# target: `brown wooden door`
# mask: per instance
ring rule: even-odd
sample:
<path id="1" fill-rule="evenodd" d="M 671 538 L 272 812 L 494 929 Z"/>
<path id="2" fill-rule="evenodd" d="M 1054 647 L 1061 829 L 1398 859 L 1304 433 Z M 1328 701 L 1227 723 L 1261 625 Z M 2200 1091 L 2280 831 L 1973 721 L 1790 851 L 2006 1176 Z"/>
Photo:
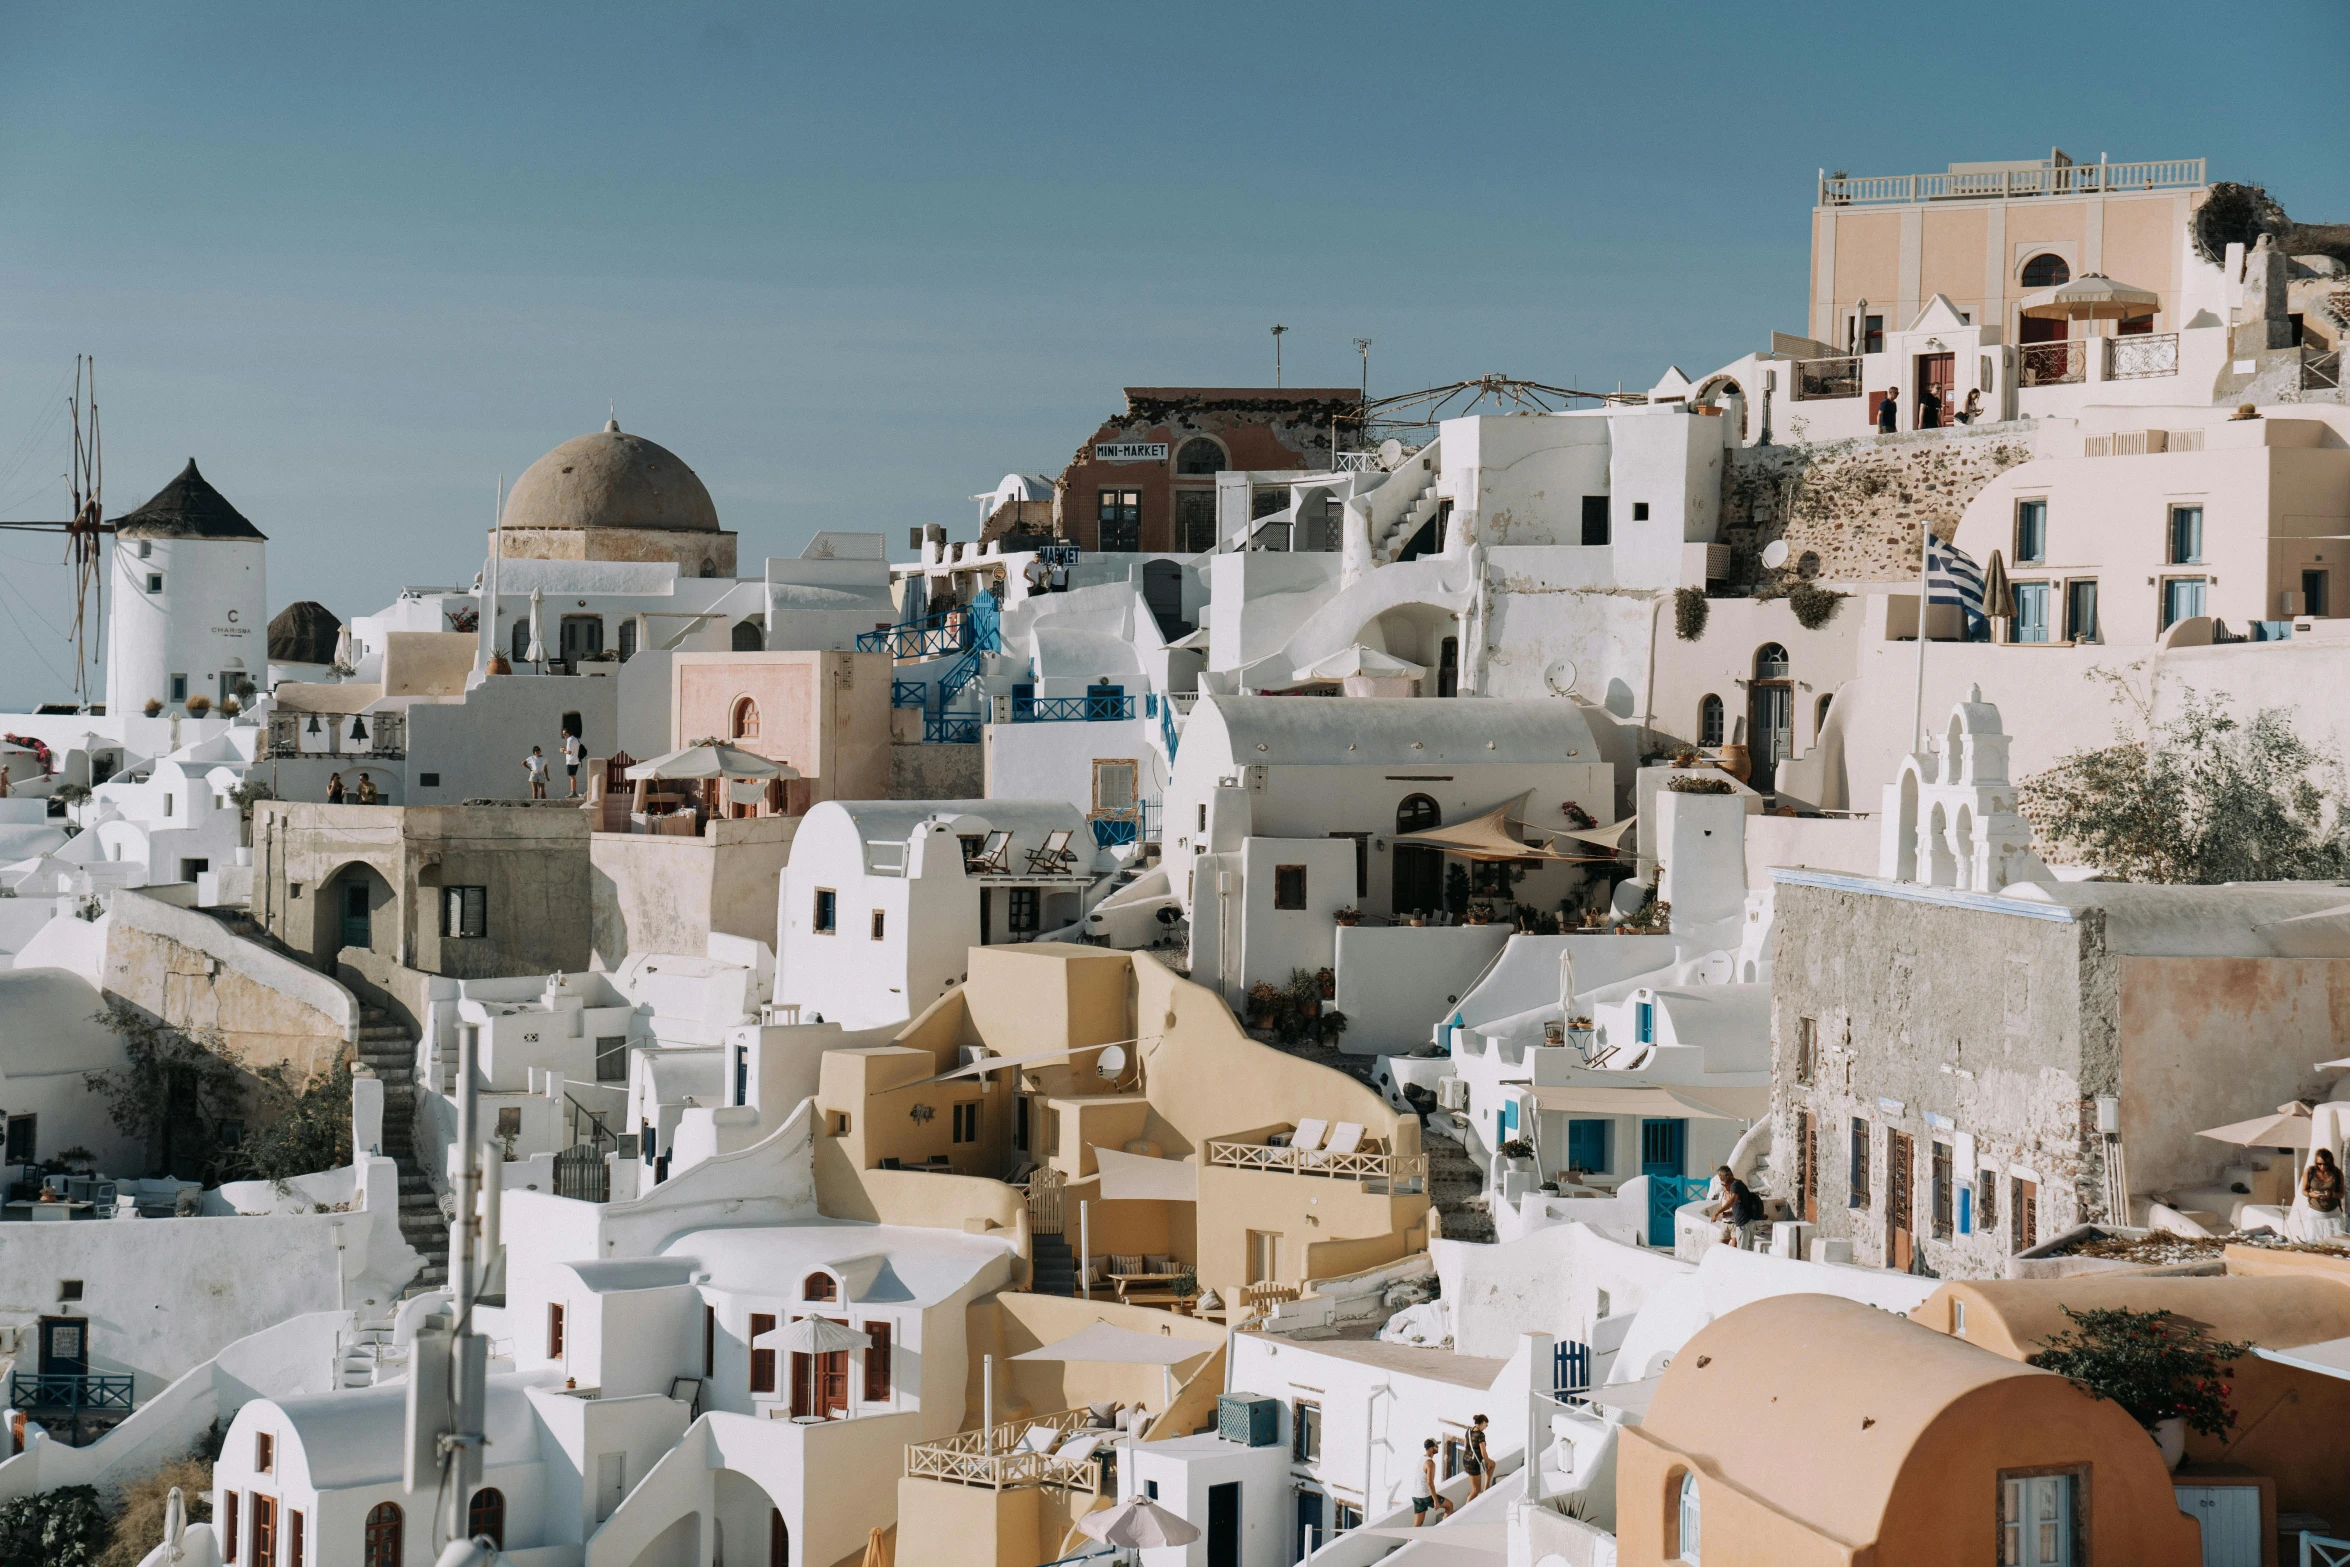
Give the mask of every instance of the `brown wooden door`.
<path id="1" fill-rule="evenodd" d="M 794 1417 L 817 1416 L 832 1418 L 845 1416 L 848 1404 L 850 1357 L 846 1350 L 816 1355 L 793 1352 L 791 1358 L 791 1406 Z M 827 1319 L 846 1327 L 846 1319 Z"/>
<path id="2" fill-rule="evenodd" d="M 1817 1128 L 1809 1112 L 1798 1112 L 1800 1159 L 1800 1215 L 1804 1222 L 1817 1225 L 1819 1167 Z"/>
<path id="3" fill-rule="evenodd" d="M 1939 423 L 1946 426 L 1950 423 L 1953 406 L 1952 400 L 1955 384 L 1955 356 L 1953 352 L 1918 355 L 1916 365 L 1916 386 L 1921 398 L 1923 393 L 1930 390 L 1939 401 Z"/>
<path id="4" fill-rule="evenodd" d="M 1914 1262 L 1913 1195 L 1914 1147 L 1909 1134 L 1890 1132 L 1888 1150 L 1886 1267 L 1907 1272 Z"/>
<path id="5" fill-rule="evenodd" d="M 2014 1179 L 2010 1209 L 2011 1251 L 2020 1252 L 2036 1244 L 2036 1183 Z"/>

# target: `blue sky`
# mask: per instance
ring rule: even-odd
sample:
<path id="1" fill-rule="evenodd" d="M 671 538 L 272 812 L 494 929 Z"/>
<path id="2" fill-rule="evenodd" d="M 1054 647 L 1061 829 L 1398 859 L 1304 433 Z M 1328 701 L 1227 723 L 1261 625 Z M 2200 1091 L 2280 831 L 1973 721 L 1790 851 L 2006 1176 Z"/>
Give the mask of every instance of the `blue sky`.
<path id="1" fill-rule="evenodd" d="M 2259 8 L 2256 76 L 2215 68 L 2208 5 L 1726 6 L 951 6 L 239 5 L 0 6 L 0 517 L 64 514 L 62 384 L 77 350 L 99 356 L 112 512 L 139 504 L 189 456 L 271 536 L 271 606 L 316 597 L 345 615 L 379 607 L 401 584 L 469 581 L 498 480 L 606 415 L 677 450 L 707 482 L 747 561 L 795 551 L 815 528 L 971 527 L 969 496 L 1008 469 L 1055 472 L 1130 384 L 1269 381 L 1276 320 L 1291 383 L 1356 381 L 1355 336 L 1371 337 L 1373 392 L 1402 391 L 1495 370 L 1559 384 L 1646 385 L 1669 361 L 1697 371 L 1802 325 L 1808 210 L 1820 166 L 1889 173 L 2040 154 L 2210 158 L 2215 177 L 2260 180 L 2304 221 L 2350 220 L 2341 77 L 2350 6 L 2315 0 Z M 0 704 L 62 690 L 70 601 L 49 540 L 0 535 Z"/>

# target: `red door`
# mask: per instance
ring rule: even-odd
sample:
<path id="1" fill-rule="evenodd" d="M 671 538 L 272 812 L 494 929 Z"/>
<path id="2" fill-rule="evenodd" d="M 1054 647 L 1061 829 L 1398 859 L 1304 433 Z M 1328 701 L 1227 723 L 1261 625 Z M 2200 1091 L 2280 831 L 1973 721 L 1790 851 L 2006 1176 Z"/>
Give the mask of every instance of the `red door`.
<path id="1" fill-rule="evenodd" d="M 1919 401 L 1928 390 L 1938 399 L 1937 426 L 1948 426 L 1951 422 L 1955 376 L 1955 353 L 1943 352 L 1916 356 L 1916 384 Z"/>

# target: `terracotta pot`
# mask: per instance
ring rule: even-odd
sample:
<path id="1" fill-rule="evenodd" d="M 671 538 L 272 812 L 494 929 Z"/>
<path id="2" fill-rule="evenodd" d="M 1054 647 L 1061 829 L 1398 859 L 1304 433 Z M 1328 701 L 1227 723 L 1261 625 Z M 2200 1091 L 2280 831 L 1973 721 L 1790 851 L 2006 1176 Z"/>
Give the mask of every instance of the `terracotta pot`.
<path id="1" fill-rule="evenodd" d="M 1752 772 L 1752 762 L 1749 748 L 1741 743 L 1721 746 L 1716 766 L 1723 772 L 1743 783 L 1749 780 Z"/>

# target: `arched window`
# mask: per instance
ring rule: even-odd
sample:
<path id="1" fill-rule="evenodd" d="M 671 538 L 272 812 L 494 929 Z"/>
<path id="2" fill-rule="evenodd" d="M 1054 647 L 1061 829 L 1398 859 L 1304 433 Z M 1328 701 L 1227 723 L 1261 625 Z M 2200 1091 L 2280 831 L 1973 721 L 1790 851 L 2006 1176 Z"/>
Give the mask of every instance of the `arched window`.
<path id="1" fill-rule="evenodd" d="M 2025 263 L 2021 276 L 2023 288 L 2034 290 L 2058 286 L 2069 282 L 2071 276 L 2069 266 L 2063 258 L 2055 254 L 2043 252 L 2035 255 Z"/>
<path id="2" fill-rule="evenodd" d="M 829 1272 L 818 1271 L 806 1276 L 803 1288 L 803 1300 L 810 1302 L 835 1302 L 838 1298 L 837 1281 Z"/>
<path id="3" fill-rule="evenodd" d="M 754 619 L 745 619 L 732 626 L 731 651 L 764 651 L 764 630 Z"/>
<path id="4" fill-rule="evenodd" d="M 1832 693 L 1818 697 L 1815 713 L 1815 735 L 1823 733 L 1828 721 L 1833 698 Z"/>
<path id="5" fill-rule="evenodd" d="M 1695 1564 L 1700 1563 L 1701 1515 L 1698 1485 L 1693 1471 L 1684 1471 L 1680 1481 L 1677 1512 L 1677 1559 L 1684 1563 Z"/>
<path id="6" fill-rule="evenodd" d="M 1774 642 L 1761 645 L 1755 657 L 1753 679 L 1769 681 L 1782 681 L 1790 678 L 1790 658 L 1784 647 Z"/>
<path id="7" fill-rule="evenodd" d="M 1718 695 L 1708 694 L 1701 699 L 1698 718 L 1698 739 L 1700 746 L 1719 747 L 1724 743 L 1725 727 L 1723 702 Z"/>
<path id="8" fill-rule="evenodd" d="M 505 1503 L 501 1490 L 494 1488 L 484 1488 L 475 1492 L 469 1502 L 467 1520 L 468 1538 L 487 1537 L 502 1551 L 505 1516 Z"/>
<path id="9" fill-rule="evenodd" d="M 746 695 L 735 703 L 731 712 L 729 729 L 731 738 L 739 739 L 760 737 L 760 716 L 755 701 Z"/>
<path id="10" fill-rule="evenodd" d="M 396 1504 L 388 1501 L 379 1504 L 369 1512 L 365 1523 L 362 1567 L 403 1567 L 403 1510 Z"/>
<path id="11" fill-rule="evenodd" d="M 1224 450 L 1214 441 L 1205 437 L 1194 437 L 1184 443 L 1176 453 L 1176 474 L 1181 475 L 1212 475 L 1227 468 Z"/>
<path id="12" fill-rule="evenodd" d="M 1413 794 L 1405 798 L 1398 806 L 1396 832 L 1405 833 L 1427 830 L 1441 825 L 1441 809 L 1432 798 L 1424 794 Z"/>
<path id="13" fill-rule="evenodd" d="M 717 572 L 714 560 L 706 559 L 700 564 L 699 577 L 706 579 L 717 577 Z"/>

